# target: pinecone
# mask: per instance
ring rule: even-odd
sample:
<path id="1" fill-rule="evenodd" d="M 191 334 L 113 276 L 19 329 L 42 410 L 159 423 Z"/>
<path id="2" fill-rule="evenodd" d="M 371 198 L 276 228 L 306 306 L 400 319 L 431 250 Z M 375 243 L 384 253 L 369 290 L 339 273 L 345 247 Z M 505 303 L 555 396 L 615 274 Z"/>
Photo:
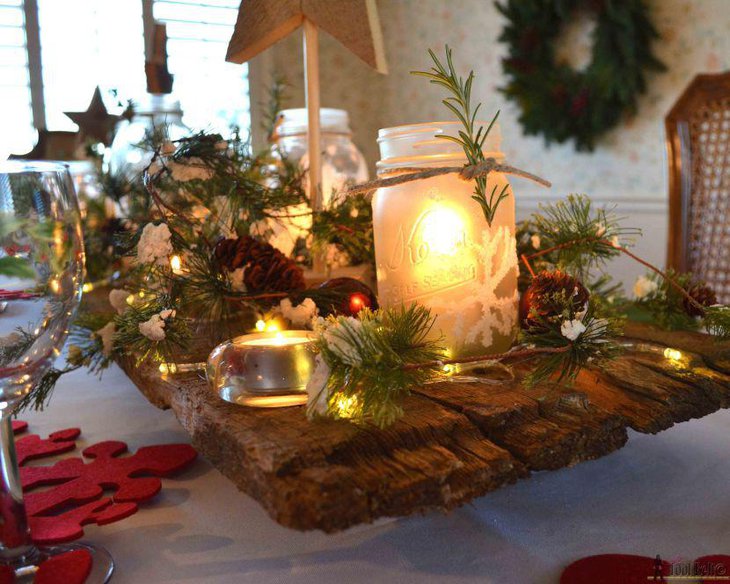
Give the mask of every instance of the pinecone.
<path id="1" fill-rule="evenodd" d="M 717 298 L 714 291 L 708 286 L 703 283 L 698 283 L 690 286 L 687 291 L 692 298 L 702 307 L 708 307 L 718 303 Z M 683 297 L 683 306 L 686 313 L 691 316 L 696 317 L 702 317 L 706 313 L 700 307 L 690 302 L 688 298 Z"/>
<path id="2" fill-rule="evenodd" d="M 241 268 L 245 268 L 243 280 L 248 292 L 254 294 L 269 292 L 286 292 L 305 288 L 303 272 L 299 266 L 292 260 L 268 243 L 258 241 L 250 236 L 245 236 L 235 239 L 223 239 L 215 247 L 214 254 L 220 265 L 226 271 L 231 272 Z"/>
<path id="3" fill-rule="evenodd" d="M 568 307 L 573 314 L 583 310 L 589 298 L 589 292 L 577 279 L 563 272 L 557 271 L 542 271 L 534 277 L 530 286 L 523 294 L 520 304 L 520 319 L 522 327 L 527 329 L 544 327 L 543 319 L 548 319 L 562 314 L 563 310 Z"/>

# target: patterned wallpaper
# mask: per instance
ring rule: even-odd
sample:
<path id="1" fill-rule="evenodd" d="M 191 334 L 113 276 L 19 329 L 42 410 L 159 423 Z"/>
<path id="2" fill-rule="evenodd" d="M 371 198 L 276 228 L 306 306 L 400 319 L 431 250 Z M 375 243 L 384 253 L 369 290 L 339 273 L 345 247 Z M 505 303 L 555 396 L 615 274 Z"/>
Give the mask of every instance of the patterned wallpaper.
<path id="1" fill-rule="evenodd" d="M 485 115 L 500 109 L 504 152 L 510 162 L 552 180 L 554 186 L 549 192 L 526 182 L 514 183 L 518 209 L 523 214 L 534 208 L 537 201 L 583 191 L 601 202 L 618 203 L 631 216 L 631 224 L 643 226 L 651 239 L 641 245 L 654 260 L 663 261 L 666 213 L 666 163 L 663 116 L 696 73 L 717 72 L 730 69 L 730 0 L 649 0 L 654 20 L 663 39 L 654 44 L 656 53 L 669 67 L 668 71 L 650 76 L 648 92 L 640 99 L 638 114 L 604 136 L 593 153 L 577 153 L 571 144 L 546 147 L 541 137 L 526 137 L 518 124 L 516 108 L 497 91 L 503 81 L 500 62 L 506 48 L 496 41 L 504 22 L 490 0 L 378 0 L 390 72 L 388 76 L 377 75 L 326 34 L 321 35 L 321 77 L 323 106 L 347 108 L 351 116 L 355 139 L 372 167 L 379 156 L 375 139 L 379 127 L 449 118 L 442 105 L 440 92 L 422 79 L 410 75 L 408 71 L 428 67 L 427 47 L 441 52 L 446 42 L 454 49 L 458 68 L 473 68 L 477 76 L 473 94 L 483 101 Z M 295 34 L 272 49 L 269 60 L 274 70 L 284 74 L 292 85 L 291 106 L 303 105 L 301 37 Z M 589 48 L 585 34 L 570 34 L 574 52 L 585 55 Z"/>

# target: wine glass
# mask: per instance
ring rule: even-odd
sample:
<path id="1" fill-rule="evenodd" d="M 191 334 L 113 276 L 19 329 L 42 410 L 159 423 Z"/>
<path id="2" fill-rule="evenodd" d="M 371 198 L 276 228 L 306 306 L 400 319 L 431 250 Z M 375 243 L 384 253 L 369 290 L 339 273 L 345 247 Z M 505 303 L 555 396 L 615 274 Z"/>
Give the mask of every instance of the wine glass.
<path id="1" fill-rule="evenodd" d="M 106 582 L 111 575 L 113 563 L 106 550 L 81 544 L 41 547 L 32 543 L 25 510 L 10 416 L 18 405 L 51 366 L 64 345 L 70 323 L 80 302 L 84 271 L 84 253 L 78 204 L 71 177 L 65 164 L 45 162 L 9 161 L 0 163 L 0 529 L 0 564 L 10 565 L 21 580 L 32 577 L 39 563 L 51 556 L 82 547 L 92 554 L 93 566 L 89 582 Z"/>

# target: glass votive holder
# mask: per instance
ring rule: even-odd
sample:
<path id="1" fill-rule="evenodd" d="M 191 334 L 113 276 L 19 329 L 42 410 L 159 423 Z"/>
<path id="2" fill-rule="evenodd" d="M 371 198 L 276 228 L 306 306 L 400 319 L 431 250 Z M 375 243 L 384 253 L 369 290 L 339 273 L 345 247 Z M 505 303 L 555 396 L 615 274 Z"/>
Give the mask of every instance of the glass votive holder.
<path id="1" fill-rule="evenodd" d="M 310 330 L 291 330 L 285 331 L 252 333 L 234 338 L 217 346 L 211 353 L 206 363 L 206 374 L 209 385 L 223 400 L 241 405 L 256 407 L 285 407 L 305 404 L 307 400 L 306 386 L 314 370 L 315 364 L 314 335 Z"/>

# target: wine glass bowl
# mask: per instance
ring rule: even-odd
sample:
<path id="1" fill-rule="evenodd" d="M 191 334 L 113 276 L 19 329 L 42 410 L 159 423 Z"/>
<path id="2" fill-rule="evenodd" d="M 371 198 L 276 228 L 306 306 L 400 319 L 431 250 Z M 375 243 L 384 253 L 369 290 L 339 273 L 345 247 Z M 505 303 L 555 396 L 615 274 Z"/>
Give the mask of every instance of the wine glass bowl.
<path id="1" fill-rule="evenodd" d="M 12 408 L 52 364 L 64 343 L 70 322 L 80 301 L 84 260 L 79 213 L 71 179 L 65 166 L 57 163 L 32 163 L 8 162 L 0 165 L 0 303 L 0 409 Z"/>
<path id="2" fill-rule="evenodd" d="M 46 557 L 81 547 L 91 552 L 94 564 L 89 582 L 105 582 L 110 576 L 114 565 L 105 550 L 81 544 L 65 546 L 41 547 L 33 545 L 26 516 L 13 439 L 11 416 L 22 399 L 29 394 L 60 354 L 81 298 L 85 261 L 79 209 L 74 187 L 67 166 L 61 163 L 10 161 L 0 163 L 0 562 L 14 567 L 18 581 L 24 581 Z"/>

